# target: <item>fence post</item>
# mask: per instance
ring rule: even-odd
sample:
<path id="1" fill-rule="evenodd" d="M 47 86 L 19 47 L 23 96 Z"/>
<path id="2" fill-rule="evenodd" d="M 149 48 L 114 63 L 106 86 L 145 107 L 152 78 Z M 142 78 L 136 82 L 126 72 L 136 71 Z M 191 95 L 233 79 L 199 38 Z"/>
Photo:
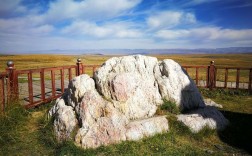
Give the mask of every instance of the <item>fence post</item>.
<path id="1" fill-rule="evenodd" d="M 82 63 L 80 58 L 78 58 L 77 61 L 76 66 L 77 64 L 76 76 L 78 76 L 82 74 Z"/>
<path id="2" fill-rule="evenodd" d="M 211 91 L 215 86 L 216 72 L 216 67 L 215 69 L 214 61 L 212 61 L 211 60 L 210 65 L 208 69 L 208 87 Z"/>
<path id="3" fill-rule="evenodd" d="M 18 99 L 18 78 L 16 73 L 16 69 L 15 69 L 13 61 L 8 61 L 7 64 L 6 73 L 7 71 L 8 79 L 8 87 L 7 85 L 9 93 L 7 100 L 8 98 L 8 103 L 11 102 L 16 102 Z"/>
<path id="4" fill-rule="evenodd" d="M 252 68 L 250 68 L 249 77 L 249 85 L 248 88 L 251 95 L 252 93 Z"/>

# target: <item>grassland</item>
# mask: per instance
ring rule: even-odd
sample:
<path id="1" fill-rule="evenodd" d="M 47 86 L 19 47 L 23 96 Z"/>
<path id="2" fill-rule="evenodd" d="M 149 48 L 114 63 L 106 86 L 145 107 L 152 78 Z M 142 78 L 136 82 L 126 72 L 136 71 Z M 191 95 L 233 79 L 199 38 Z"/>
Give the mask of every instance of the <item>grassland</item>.
<path id="1" fill-rule="evenodd" d="M 12 105 L 5 115 L 0 117 L 0 155 L 252 155 L 252 149 L 251 147 L 252 143 L 252 97 L 247 92 L 239 91 L 218 90 L 210 91 L 202 89 L 201 92 L 205 98 L 210 98 L 223 105 L 222 112 L 229 120 L 231 124 L 227 129 L 221 132 L 210 130 L 206 128 L 196 135 L 192 133 L 180 123 L 176 121 L 175 115 L 167 111 L 159 112 L 166 115 L 169 121 L 170 131 L 166 133 L 143 139 L 137 142 L 123 142 L 117 145 L 111 145 L 107 147 L 101 147 L 97 149 L 91 149 L 85 150 L 77 148 L 72 141 L 62 143 L 58 143 L 55 139 L 53 133 L 52 121 L 47 119 L 46 115 L 53 102 L 43 106 L 29 110 L 25 110 L 17 105 Z M 74 65 L 79 57 L 82 59 L 83 64 L 101 64 L 106 60 L 113 56 L 91 55 L 74 56 L 58 55 L 22 55 L 18 56 L 0 56 L 0 71 L 4 71 L 6 67 L 6 61 L 10 60 L 14 61 L 16 69 L 25 69 L 60 66 L 67 65 Z M 158 59 L 173 59 L 183 65 L 209 65 L 210 60 L 214 60 L 217 66 L 231 66 L 252 67 L 252 54 L 240 54 L 224 55 L 217 54 L 213 55 L 157 55 Z"/>
<path id="2" fill-rule="evenodd" d="M 211 130 L 206 128 L 196 134 L 190 132 L 190 130 L 179 122 L 177 122 L 174 114 L 168 111 L 164 110 L 158 113 L 166 115 L 169 121 L 169 125 L 170 129 L 168 133 L 159 134 L 149 138 L 145 138 L 137 142 L 131 141 L 127 141 L 116 145 L 112 145 L 105 147 L 100 147 L 96 149 L 90 149 L 84 150 L 79 148 L 74 145 L 73 141 L 58 143 L 53 134 L 53 125 L 52 121 L 48 119 L 46 115 L 50 107 L 52 107 L 53 103 L 29 110 L 25 110 L 17 105 L 12 106 L 6 113 L 5 116 L 0 117 L 0 155 L 103 155 L 177 155 L 248 155 L 252 154 L 251 146 L 252 142 L 252 125 L 251 121 L 252 115 L 252 97 L 246 92 L 239 91 L 217 90 L 213 92 L 204 89 L 205 90 L 200 90 L 205 97 L 211 98 L 217 102 L 222 102 L 223 106 L 222 113 L 230 120 L 230 125 L 223 131 L 219 131 Z"/>
<path id="3" fill-rule="evenodd" d="M 23 69 L 30 69 L 46 67 L 51 67 L 69 65 L 75 65 L 77 58 L 81 58 L 83 63 L 88 65 L 93 64 L 101 64 L 113 56 L 107 55 L 0 55 L 0 71 L 4 71 L 6 67 L 6 62 L 11 59 L 15 64 L 16 69 L 22 70 Z M 210 61 L 214 60 L 216 66 L 225 66 L 230 67 L 234 66 L 245 67 L 252 67 L 252 54 L 210 54 L 212 55 L 204 54 L 187 54 L 189 55 L 183 54 L 185 55 L 150 55 L 156 57 L 160 60 L 167 59 L 172 59 L 182 65 L 209 65 Z"/>
<path id="4" fill-rule="evenodd" d="M 5 71 L 7 61 L 12 60 L 15 64 L 15 68 L 19 70 L 28 69 L 32 69 L 48 67 L 53 67 L 69 65 L 75 65 L 77 58 L 81 58 L 83 64 L 90 65 L 94 64 L 96 65 L 100 65 L 113 56 L 107 55 L 0 55 L 0 72 Z M 204 54 L 191 54 L 187 55 L 150 55 L 156 57 L 160 60 L 167 59 L 172 59 L 182 65 L 205 65 L 203 66 L 209 65 L 210 61 L 214 60 L 216 66 L 233 67 L 252 67 L 252 54 L 210 54 L 212 55 Z M 240 74 L 241 78 L 240 77 L 241 82 L 248 82 L 249 70 L 245 71 L 241 70 Z M 229 81 L 236 81 L 236 70 L 229 70 Z M 205 81 L 206 77 L 206 69 L 199 69 L 199 78 Z M 219 70 L 217 75 L 217 80 L 224 81 L 224 70 Z M 189 75 L 193 78 L 195 78 L 195 69 L 188 69 Z M 92 74 L 91 68 L 86 70 L 88 74 Z"/>

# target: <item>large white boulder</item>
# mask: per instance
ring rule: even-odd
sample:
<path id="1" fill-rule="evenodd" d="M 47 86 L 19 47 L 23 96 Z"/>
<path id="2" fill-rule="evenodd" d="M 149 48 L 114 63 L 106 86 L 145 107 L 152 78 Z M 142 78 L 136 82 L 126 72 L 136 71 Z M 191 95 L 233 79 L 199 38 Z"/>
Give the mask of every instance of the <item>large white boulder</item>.
<path id="1" fill-rule="evenodd" d="M 158 62 L 157 58 L 147 56 L 137 55 L 132 56 L 116 57 L 110 59 L 103 64 L 101 68 L 96 71 L 94 76 L 97 88 L 100 93 L 107 98 L 115 101 L 124 102 L 130 105 L 135 105 L 135 107 L 142 108 L 142 105 L 153 107 L 153 110 L 156 109 L 156 106 L 161 104 L 163 99 L 170 101 L 175 102 L 181 110 L 188 110 L 194 108 L 204 107 L 205 105 L 202 97 L 193 81 L 187 74 L 179 64 L 172 60 L 168 59 Z M 129 118 L 142 118 L 147 116 L 154 115 L 148 113 L 148 110 L 142 110 L 142 115 L 138 116 L 130 114 Z M 135 113 L 134 110 L 124 110 L 126 111 Z"/>
<path id="2" fill-rule="evenodd" d="M 95 72 L 94 79 L 85 74 L 77 77 L 70 81 L 68 88 L 62 97 L 58 98 L 55 105 L 49 110 L 49 115 L 54 117 L 54 129 L 58 140 L 63 140 L 71 138 L 75 140 L 76 145 L 85 148 L 95 148 L 104 145 L 112 144 L 127 140 L 138 140 L 144 137 L 152 136 L 155 134 L 165 132 L 169 130 L 168 121 L 165 116 L 155 116 L 158 106 L 162 104 L 164 99 L 174 102 L 182 110 L 199 109 L 195 112 L 205 110 L 205 104 L 202 97 L 194 83 L 180 65 L 171 60 L 158 61 L 157 58 L 138 55 L 133 56 L 115 57 L 108 60 Z M 220 113 L 215 110 L 203 114 L 203 117 L 210 116 Z M 185 115 L 177 116 L 181 122 L 191 120 Z M 188 124 L 184 122 L 187 126 L 196 125 L 203 121 L 195 117 L 196 124 Z M 208 121 L 202 126 L 198 126 L 198 130 L 213 120 Z"/>
<path id="3" fill-rule="evenodd" d="M 57 139 L 60 140 L 64 140 L 70 138 L 75 135 L 74 139 L 76 143 L 76 145 L 85 148 L 94 148 L 105 145 L 116 143 L 127 140 L 131 140 L 136 136 L 132 133 L 127 133 L 128 131 L 132 132 L 131 123 L 134 121 L 133 118 L 144 118 L 151 117 L 147 119 L 149 120 L 141 119 L 137 121 L 145 123 L 145 126 L 138 130 L 142 135 L 139 139 L 147 136 L 151 136 L 155 134 L 168 131 L 168 120 L 163 117 L 157 118 L 159 117 L 152 118 L 152 117 L 156 111 L 156 107 L 154 104 L 150 105 L 146 104 L 138 105 L 129 105 L 125 102 L 113 101 L 105 98 L 99 94 L 95 88 L 94 80 L 87 75 L 83 74 L 75 78 L 70 82 L 69 87 L 65 94 L 61 98 L 57 99 L 56 103 L 49 112 L 49 115 L 54 117 L 54 127 Z M 77 134 L 73 133 L 77 130 Z M 115 95 L 119 98 L 120 95 Z M 137 95 L 138 93 L 133 93 Z"/>

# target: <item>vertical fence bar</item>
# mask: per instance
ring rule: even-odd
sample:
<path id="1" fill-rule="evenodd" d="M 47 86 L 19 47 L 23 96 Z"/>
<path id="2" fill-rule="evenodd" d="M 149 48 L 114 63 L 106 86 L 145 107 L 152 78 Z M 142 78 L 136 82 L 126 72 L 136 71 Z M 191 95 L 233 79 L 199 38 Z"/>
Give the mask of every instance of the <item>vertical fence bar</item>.
<path id="1" fill-rule="evenodd" d="M 15 77 L 14 81 L 15 85 L 14 84 L 15 88 L 15 97 L 17 101 L 19 98 L 19 89 L 18 78 L 18 74 L 15 70 L 15 74 L 14 77 Z"/>
<path id="2" fill-rule="evenodd" d="M 7 106 L 10 102 L 11 96 L 10 84 L 10 80 L 8 75 L 7 74 L 6 81 L 6 85 L 7 95 L 7 99 L 6 108 Z"/>
<path id="3" fill-rule="evenodd" d="M 200 68 L 196 67 L 196 84 L 198 87 L 198 69 Z"/>
<path id="4" fill-rule="evenodd" d="M 204 87 L 208 88 L 209 86 L 209 71 L 210 67 L 209 65 L 206 69 L 206 86 Z"/>
<path id="5" fill-rule="evenodd" d="M 55 82 L 55 72 L 53 68 L 51 71 L 51 77 L 52 91 L 52 97 L 55 97 L 56 93 Z"/>
<path id="6" fill-rule="evenodd" d="M 18 100 L 18 80 L 16 72 L 16 68 L 15 70 L 13 61 L 9 61 L 8 60 L 7 65 L 6 71 L 8 79 L 8 89 L 7 87 L 8 91 L 8 95 L 7 93 L 8 98 L 6 99 L 10 99 L 8 101 L 8 103 L 10 102 L 14 102 Z"/>
<path id="7" fill-rule="evenodd" d="M 250 93 L 252 94 L 252 68 L 250 68 L 249 77 L 249 83 L 248 88 Z"/>
<path id="8" fill-rule="evenodd" d="M 225 68 L 225 77 L 224 88 L 227 88 L 228 74 L 228 68 Z"/>
<path id="9" fill-rule="evenodd" d="M 80 58 L 78 58 L 77 61 L 76 66 L 77 64 L 76 75 L 77 76 L 78 76 L 82 74 L 82 63 Z"/>
<path id="10" fill-rule="evenodd" d="M 214 63 L 214 61 L 211 61 L 210 64 L 208 72 L 208 86 L 211 91 L 215 86 L 216 80 L 216 69 Z"/>
<path id="11" fill-rule="evenodd" d="M 61 92 L 63 95 L 64 91 L 64 69 L 63 67 L 60 71 L 61 79 Z"/>
<path id="12" fill-rule="evenodd" d="M 78 76 L 78 66 L 76 66 L 75 69 L 75 76 Z"/>
<path id="13" fill-rule="evenodd" d="M 72 71 L 70 67 L 68 70 L 68 75 L 69 73 L 68 77 L 69 75 L 69 83 L 72 79 Z"/>
<path id="14" fill-rule="evenodd" d="M 93 76 L 91 77 L 94 77 L 94 75 L 96 67 L 94 65 L 92 68 L 93 72 Z"/>
<path id="15" fill-rule="evenodd" d="M 28 76 L 28 83 L 29 97 L 29 104 L 32 105 L 33 103 L 33 91 L 32 78 L 32 73 L 33 72 L 29 71 Z"/>
<path id="16" fill-rule="evenodd" d="M 237 68 L 236 81 L 236 89 L 239 89 L 239 82 L 240 74 L 240 70 L 241 69 Z"/>
<path id="17" fill-rule="evenodd" d="M 41 85 L 41 97 L 42 101 L 45 101 L 45 78 L 44 74 L 45 76 L 44 69 L 41 69 L 40 73 Z"/>
<path id="18" fill-rule="evenodd" d="M 86 72 L 85 65 L 81 66 L 83 67 L 82 70 L 83 70 L 83 74 L 87 73 Z"/>

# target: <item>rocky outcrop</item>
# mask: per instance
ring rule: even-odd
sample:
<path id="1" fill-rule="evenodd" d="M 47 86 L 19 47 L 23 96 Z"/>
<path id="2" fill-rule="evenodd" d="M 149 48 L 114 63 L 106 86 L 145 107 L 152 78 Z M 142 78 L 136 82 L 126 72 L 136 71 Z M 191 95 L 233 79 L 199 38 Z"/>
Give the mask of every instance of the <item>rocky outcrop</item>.
<path id="1" fill-rule="evenodd" d="M 76 145 L 86 148 L 95 148 L 104 145 L 112 144 L 127 140 L 138 140 L 144 137 L 151 136 L 157 133 L 167 132 L 169 128 L 168 121 L 165 116 L 154 116 L 159 105 L 163 104 L 163 99 L 174 102 L 180 110 L 205 109 L 205 104 L 202 97 L 194 83 L 180 65 L 173 61 L 168 59 L 163 61 L 158 61 L 157 58 L 138 55 L 133 56 L 115 57 L 108 60 L 95 72 L 94 79 L 85 74 L 74 78 L 69 84 L 68 89 L 62 97 L 57 100 L 55 106 L 50 110 L 49 114 L 54 117 L 54 127 L 58 140 L 63 140 L 71 138 L 75 140 Z M 206 113 L 202 116 L 211 116 L 211 113 Z M 180 121 L 184 121 L 183 117 L 179 117 Z M 185 119 L 187 122 L 189 119 Z"/>
<path id="2" fill-rule="evenodd" d="M 155 134 L 168 131 L 168 120 L 164 117 L 155 117 L 146 119 L 145 112 L 153 112 L 152 117 L 156 110 L 156 106 L 154 105 L 147 107 L 142 106 L 143 110 L 141 110 L 137 104 L 136 110 L 134 105 L 128 106 L 127 104 L 116 101 L 108 100 L 100 95 L 96 90 L 94 84 L 94 80 L 87 75 L 82 75 L 75 78 L 70 82 L 68 90 L 65 95 L 57 100 L 55 106 L 50 110 L 49 114 L 55 118 L 54 123 L 54 127 L 58 140 L 64 140 L 72 137 L 70 134 L 74 132 L 74 129 L 78 129 L 74 139 L 77 145 L 86 148 L 95 148 L 101 146 L 121 142 L 119 141 L 139 139 L 147 136 L 151 136 Z M 133 120 L 132 116 L 140 118 L 137 121 Z M 81 84 L 85 82 L 85 86 Z M 133 113 L 129 110 L 134 110 Z M 139 112 L 135 111 L 139 109 Z"/>
<path id="3" fill-rule="evenodd" d="M 127 103 L 127 105 L 139 105 L 140 109 L 142 106 L 159 105 L 162 103 L 162 99 L 164 99 L 175 102 L 181 110 L 187 110 L 191 109 L 205 106 L 203 99 L 193 81 L 187 74 L 179 64 L 172 60 L 168 59 L 158 62 L 157 58 L 138 55 L 134 56 L 118 57 L 112 58 L 105 62 L 101 68 L 96 72 L 94 76 L 96 83 L 97 88 L 100 93 L 107 98 L 120 102 Z M 145 113 L 143 111 L 143 116 L 129 116 L 132 118 L 140 118 L 146 116 L 152 116 L 146 110 Z M 130 109 L 125 111 L 131 111 Z"/>

